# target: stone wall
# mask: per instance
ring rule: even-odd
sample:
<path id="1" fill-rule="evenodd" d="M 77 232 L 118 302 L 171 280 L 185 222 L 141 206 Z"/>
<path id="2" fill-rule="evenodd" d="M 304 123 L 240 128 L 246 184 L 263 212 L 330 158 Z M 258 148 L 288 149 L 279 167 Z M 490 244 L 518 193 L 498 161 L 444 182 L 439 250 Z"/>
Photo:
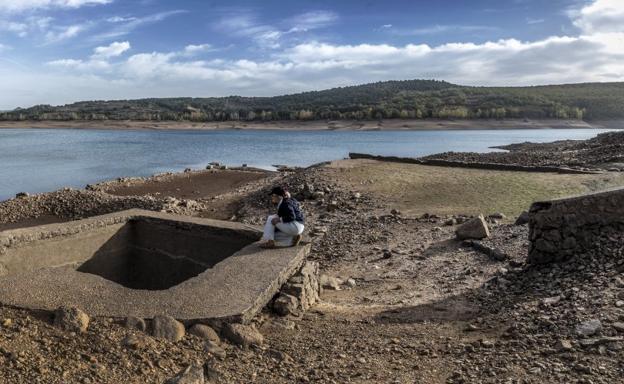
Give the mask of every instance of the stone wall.
<path id="1" fill-rule="evenodd" d="M 592 247 L 600 237 L 612 232 L 619 232 L 624 231 L 624 188 L 592 194 L 544 202 L 537 202 L 532 205 L 529 213 L 530 243 L 528 262 L 537 264 L 564 261 L 576 253 L 582 252 Z"/>

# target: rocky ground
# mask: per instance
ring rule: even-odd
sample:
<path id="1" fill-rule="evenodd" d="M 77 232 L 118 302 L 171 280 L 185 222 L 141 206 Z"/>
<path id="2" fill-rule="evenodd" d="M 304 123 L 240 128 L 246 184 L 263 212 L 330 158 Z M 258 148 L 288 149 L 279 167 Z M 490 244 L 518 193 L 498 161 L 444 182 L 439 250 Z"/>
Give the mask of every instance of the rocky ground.
<path id="1" fill-rule="evenodd" d="M 618 171 L 624 169 L 624 132 L 611 132 L 600 134 L 595 138 L 587 140 L 570 140 L 547 143 L 529 143 L 529 142 L 498 147 L 509 152 L 478 153 L 448 152 L 424 157 L 421 159 L 436 159 L 474 163 L 491 163 L 511 165 L 536 166 L 544 166 L 599 169 Z"/>
<path id="2" fill-rule="evenodd" d="M 163 383 L 191 365 L 202 367 L 187 372 L 188 383 L 192 374 L 203 374 L 210 383 L 624 383 L 624 240 L 621 234 L 605 234 L 593 251 L 560 265 L 536 266 L 525 265 L 527 225 L 514 225 L 515 217 L 489 218 L 491 237 L 477 244 L 456 239 L 455 230 L 473 214 L 464 211 L 404 213 L 404 197 L 370 187 L 368 175 L 359 182 L 346 176 L 370 169 L 370 162 L 345 161 L 287 173 L 273 174 L 244 184 L 225 194 L 190 200 L 169 196 L 113 196 L 103 191 L 65 191 L 49 197 L 22 197 L 40 203 L 24 205 L 17 200 L 11 207 L 33 206 L 39 212 L 62 212 L 67 219 L 129 205 L 210 217 L 215 208 L 239 221 L 259 224 L 269 211 L 266 193 L 272 184 L 287 185 L 301 201 L 308 216 L 308 237 L 314 240 L 310 259 L 320 263 L 326 287 L 319 302 L 306 312 L 282 317 L 266 309 L 253 323 L 264 338 L 245 347 L 222 331 L 220 340 L 209 341 L 188 332 L 177 342 L 160 339 L 111 319 L 92 319 L 86 332 L 62 330 L 51 315 L 0 307 L 0 382 L 13 383 Z M 81 211 L 65 210 L 61 201 L 70 195 L 83 202 Z M 382 164 L 387 174 L 407 165 Z M 502 257 L 493 257 L 482 249 L 497 249 Z M 56 204 L 51 211 L 35 207 Z M 496 211 L 482 211 L 487 216 Z"/>

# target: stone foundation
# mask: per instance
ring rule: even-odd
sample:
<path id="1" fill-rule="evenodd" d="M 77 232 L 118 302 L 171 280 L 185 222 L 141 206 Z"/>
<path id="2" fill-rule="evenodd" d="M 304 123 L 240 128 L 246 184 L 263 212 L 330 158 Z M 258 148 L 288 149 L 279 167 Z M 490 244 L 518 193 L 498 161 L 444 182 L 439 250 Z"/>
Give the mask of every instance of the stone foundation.
<path id="1" fill-rule="evenodd" d="M 528 259 L 528 263 L 539 264 L 564 261 L 573 255 L 584 251 L 592 247 L 600 236 L 606 233 L 624 231 L 624 188 L 621 188 L 598 193 L 544 202 L 537 202 L 533 204 L 529 212 L 530 244 Z"/>

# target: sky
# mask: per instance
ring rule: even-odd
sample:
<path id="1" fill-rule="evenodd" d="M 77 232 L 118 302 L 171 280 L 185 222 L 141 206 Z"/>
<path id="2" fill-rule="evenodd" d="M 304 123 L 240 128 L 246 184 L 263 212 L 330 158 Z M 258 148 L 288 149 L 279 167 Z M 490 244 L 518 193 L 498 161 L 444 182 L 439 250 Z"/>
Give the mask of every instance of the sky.
<path id="1" fill-rule="evenodd" d="M 150 97 L 269 96 L 388 80 L 437 79 L 464 85 L 516 86 L 587 82 L 624 81 L 624 0 L 322 0 L 214 0 L 0 0 L 0 110 L 43 104 L 59 105 L 82 100 L 127 99 Z"/>

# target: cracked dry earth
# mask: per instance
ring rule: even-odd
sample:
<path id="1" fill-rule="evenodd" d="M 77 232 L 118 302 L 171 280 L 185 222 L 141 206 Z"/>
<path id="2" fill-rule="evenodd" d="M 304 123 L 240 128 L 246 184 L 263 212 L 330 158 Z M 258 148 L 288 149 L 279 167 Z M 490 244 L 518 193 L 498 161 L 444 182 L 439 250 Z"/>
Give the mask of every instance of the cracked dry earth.
<path id="1" fill-rule="evenodd" d="M 624 319 L 623 307 L 619 306 L 624 286 L 624 260 L 621 235 L 611 234 L 596 245 L 595 253 L 580 256 L 565 265 L 534 267 L 525 265 L 519 257 L 526 247 L 526 228 L 505 224 L 492 226 L 492 243 L 503 243 L 511 259 L 497 262 L 454 239 L 455 226 L 445 226 L 446 217 L 391 214 L 393 202 L 367 192 L 360 193 L 321 166 L 286 176 L 283 181 L 297 191 L 299 185 L 310 184 L 324 191 L 324 197 L 303 201 L 310 223 L 309 231 L 317 235 L 310 258 L 321 263 L 322 273 L 341 279 L 340 290 L 324 290 L 321 301 L 301 316 L 277 317 L 267 309 L 254 321 L 266 340 L 263 345 L 245 349 L 222 342 L 227 356 L 215 357 L 204 351 L 204 342 L 188 333 L 178 344 L 156 339 L 107 319 L 95 319 L 86 334 L 72 334 L 53 328 L 50 316 L 0 307 L 0 363 L 0 383 L 161 383 L 191 363 L 202 364 L 211 383 L 624 383 L 624 358 L 621 323 Z M 266 214 L 264 185 L 243 197 L 237 217 L 253 223 Z M 577 328 L 590 320 L 599 320 L 601 329 L 580 335 Z M 130 334 L 139 341 L 130 345 L 123 340 Z"/>

